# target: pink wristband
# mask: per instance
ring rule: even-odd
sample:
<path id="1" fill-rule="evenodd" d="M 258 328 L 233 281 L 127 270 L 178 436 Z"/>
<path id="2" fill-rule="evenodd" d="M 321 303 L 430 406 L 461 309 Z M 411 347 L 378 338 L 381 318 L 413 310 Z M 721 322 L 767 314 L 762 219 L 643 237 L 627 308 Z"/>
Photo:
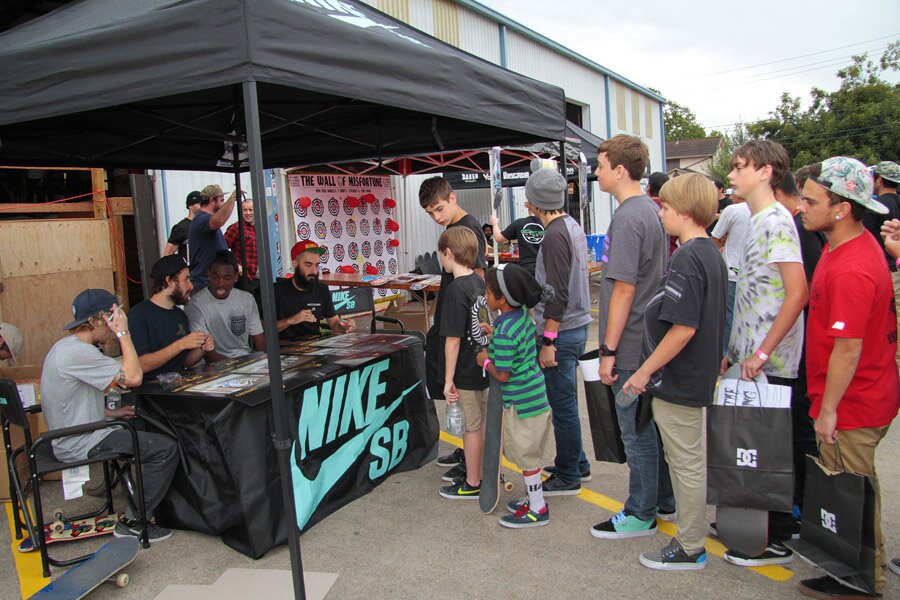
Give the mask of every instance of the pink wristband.
<path id="1" fill-rule="evenodd" d="M 558 335 L 558 332 L 544 331 L 543 336 L 544 337 L 552 340 L 557 339 Z"/>
<path id="2" fill-rule="evenodd" d="M 899 270 L 900 268 L 900 258 L 898 258 L 895 263 L 895 264 Z"/>
<path id="3" fill-rule="evenodd" d="M 490 358 L 486 358 L 482 364 L 482 368 L 485 369 L 487 368 L 488 364 L 492 364 L 493 362 Z"/>
<path id="4" fill-rule="evenodd" d="M 768 361 L 769 357 L 769 355 L 763 352 L 759 349 L 757 349 L 755 353 L 755 355 L 764 361 Z"/>

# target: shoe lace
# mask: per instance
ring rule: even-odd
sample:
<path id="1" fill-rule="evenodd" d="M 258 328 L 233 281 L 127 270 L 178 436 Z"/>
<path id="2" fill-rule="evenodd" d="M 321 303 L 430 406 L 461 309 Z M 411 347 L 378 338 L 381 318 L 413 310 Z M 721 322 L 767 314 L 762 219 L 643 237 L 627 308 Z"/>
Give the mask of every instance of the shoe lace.
<path id="1" fill-rule="evenodd" d="M 627 516 L 623 510 L 618 513 L 612 517 L 611 521 L 614 525 L 622 523 L 627 520 Z"/>
<path id="2" fill-rule="evenodd" d="M 522 504 L 517 510 L 514 514 L 515 518 L 521 518 L 530 511 L 529 504 Z"/>

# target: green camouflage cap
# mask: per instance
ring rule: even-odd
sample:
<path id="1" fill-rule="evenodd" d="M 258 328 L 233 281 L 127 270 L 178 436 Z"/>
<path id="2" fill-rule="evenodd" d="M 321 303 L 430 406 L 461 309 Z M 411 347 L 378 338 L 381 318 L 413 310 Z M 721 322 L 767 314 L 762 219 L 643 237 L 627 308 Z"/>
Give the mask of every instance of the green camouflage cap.
<path id="1" fill-rule="evenodd" d="M 896 183 L 900 183 L 900 165 L 892 161 L 882 161 L 873 167 L 874 173 L 889 181 Z"/>
<path id="2" fill-rule="evenodd" d="M 846 157 L 833 157 L 823 161 L 820 175 L 814 181 L 840 196 L 855 202 L 878 214 L 887 214 L 889 209 L 872 198 L 874 183 L 871 173 L 863 163 L 855 159 Z"/>

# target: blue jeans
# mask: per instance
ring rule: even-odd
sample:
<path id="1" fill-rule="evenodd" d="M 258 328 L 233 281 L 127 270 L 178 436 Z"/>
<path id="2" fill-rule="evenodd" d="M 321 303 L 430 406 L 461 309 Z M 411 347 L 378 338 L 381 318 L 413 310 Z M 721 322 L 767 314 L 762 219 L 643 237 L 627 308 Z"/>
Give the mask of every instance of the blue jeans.
<path id="1" fill-rule="evenodd" d="M 616 401 L 616 410 L 630 472 L 629 483 L 629 495 L 625 503 L 625 511 L 642 520 L 649 520 L 656 517 L 657 509 L 671 511 L 675 509 L 675 499 L 668 467 L 663 454 L 663 450 L 655 422 L 652 420 L 640 430 L 636 430 L 636 421 L 638 402 L 635 398 L 629 405 L 623 407 Z M 615 369 L 618 379 L 612 384 L 613 392 L 618 393 L 635 371 Z"/>
<path id="2" fill-rule="evenodd" d="M 581 473 L 590 469 L 590 465 L 583 451 L 581 425 L 578 411 L 577 392 L 577 360 L 584 352 L 588 331 L 586 326 L 559 332 L 556 342 L 556 367 L 543 369 L 548 399 L 552 412 L 552 421 L 557 453 L 554 462 L 556 477 L 564 483 L 580 482 Z M 541 341 L 538 337 L 537 346 L 538 355 L 541 348 Z"/>
<path id="3" fill-rule="evenodd" d="M 727 353 L 733 321 L 734 306 L 736 290 L 736 281 L 728 281 L 727 291 L 725 319 L 726 320 L 725 327 L 724 350 L 723 356 Z"/>

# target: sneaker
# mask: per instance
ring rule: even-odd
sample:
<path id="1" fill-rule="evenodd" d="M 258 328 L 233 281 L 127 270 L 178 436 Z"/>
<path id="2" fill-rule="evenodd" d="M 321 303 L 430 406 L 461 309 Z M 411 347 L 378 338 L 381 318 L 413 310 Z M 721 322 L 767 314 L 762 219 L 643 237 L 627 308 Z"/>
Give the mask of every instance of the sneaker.
<path id="1" fill-rule="evenodd" d="M 480 492 L 480 485 L 476 487 L 471 486 L 464 480 L 453 483 L 452 485 L 440 488 L 439 492 L 442 497 L 450 499 L 478 499 Z"/>
<path id="2" fill-rule="evenodd" d="M 451 468 L 442 475 L 442 480 L 449 482 L 455 482 L 461 479 L 465 479 L 467 473 L 465 463 L 461 462 Z"/>
<path id="3" fill-rule="evenodd" d="M 796 540 L 800 539 L 800 522 L 795 522 L 790 529 L 791 539 Z M 708 532 L 710 536 L 714 538 L 718 538 L 718 534 L 716 525 L 716 521 L 708 523 Z M 661 514 L 659 516 L 665 520 L 669 520 L 663 518 Z"/>
<path id="4" fill-rule="evenodd" d="M 133 537 L 139 537 L 142 532 L 140 522 L 136 520 L 132 521 L 122 518 L 117 523 L 113 532 L 114 537 L 118 538 Z M 149 522 L 148 527 L 148 539 L 151 544 L 157 542 L 170 538 L 172 534 L 170 530 L 155 524 Z"/>
<path id="5" fill-rule="evenodd" d="M 890 570 L 896 574 L 900 576 L 900 558 L 895 558 L 888 561 L 887 565 Z"/>
<path id="6" fill-rule="evenodd" d="M 556 476 L 557 470 L 555 466 L 547 466 L 543 468 L 543 472 L 549 477 Z M 592 478 L 590 469 L 581 472 L 581 483 L 589 482 Z"/>
<path id="7" fill-rule="evenodd" d="M 829 576 L 824 576 L 819 578 L 802 580 L 798 586 L 799 591 L 804 595 L 824 600 L 835 599 L 856 600 L 861 599 L 882 598 L 882 594 L 870 594 L 862 592 L 845 585 Z"/>
<path id="8" fill-rule="evenodd" d="M 676 522 L 677 514 L 676 510 L 669 511 L 658 509 L 657 516 L 660 520 L 668 522 Z"/>
<path id="9" fill-rule="evenodd" d="M 695 555 L 688 555 L 678 541 L 674 538 L 667 546 L 658 551 L 646 552 L 640 555 L 639 560 L 642 565 L 655 570 L 700 570 L 706 567 L 707 561 L 706 551 L 702 550 Z"/>
<path id="10" fill-rule="evenodd" d="M 744 554 L 734 550 L 729 550 L 725 552 L 723 556 L 726 561 L 739 566 L 748 567 L 754 567 L 772 565 L 789 564 L 793 559 L 793 552 L 785 546 L 779 543 L 771 542 L 761 555 L 753 557 Z"/>
<path id="11" fill-rule="evenodd" d="M 537 512 L 531 511 L 527 503 L 524 503 L 515 513 L 499 518 L 499 525 L 509 528 L 522 528 L 535 527 L 549 524 L 550 519 L 549 514 L 549 508 L 545 505 L 541 512 Z"/>
<path id="12" fill-rule="evenodd" d="M 564 483 L 554 475 L 552 475 L 543 481 L 543 493 L 545 496 L 564 495 L 578 495 L 581 491 L 581 486 L 580 482 L 568 483 Z"/>
<path id="13" fill-rule="evenodd" d="M 620 539 L 636 537 L 653 536 L 657 531 L 656 519 L 645 521 L 638 518 L 633 515 L 627 514 L 623 510 L 608 520 L 595 525 L 591 529 L 591 534 L 595 537 L 605 539 Z"/>
<path id="14" fill-rule="evenodd" d="M 511 513 L 515 513 L 522 509 L 523 507 L 528 508 L 529 504 L 529 501 L 527 497 L 521 498 L 512 500 L 506 503 L 506 509 Z"/>
<path id="15" fill-rule="evenodd" d="M 708 533 L 711 537 L 716 538 L 718 538 L 718 534 L 717 530 L 716 523 L 715 521 L 708 523 Z"/>
<path id="16" fill-rule="evenodd" d="M 436 458 L 436 465 L 443 467 L 452 467 L 464 462 L 464 452 L 462 448 L 457 448 L 449 454 Z"/>

